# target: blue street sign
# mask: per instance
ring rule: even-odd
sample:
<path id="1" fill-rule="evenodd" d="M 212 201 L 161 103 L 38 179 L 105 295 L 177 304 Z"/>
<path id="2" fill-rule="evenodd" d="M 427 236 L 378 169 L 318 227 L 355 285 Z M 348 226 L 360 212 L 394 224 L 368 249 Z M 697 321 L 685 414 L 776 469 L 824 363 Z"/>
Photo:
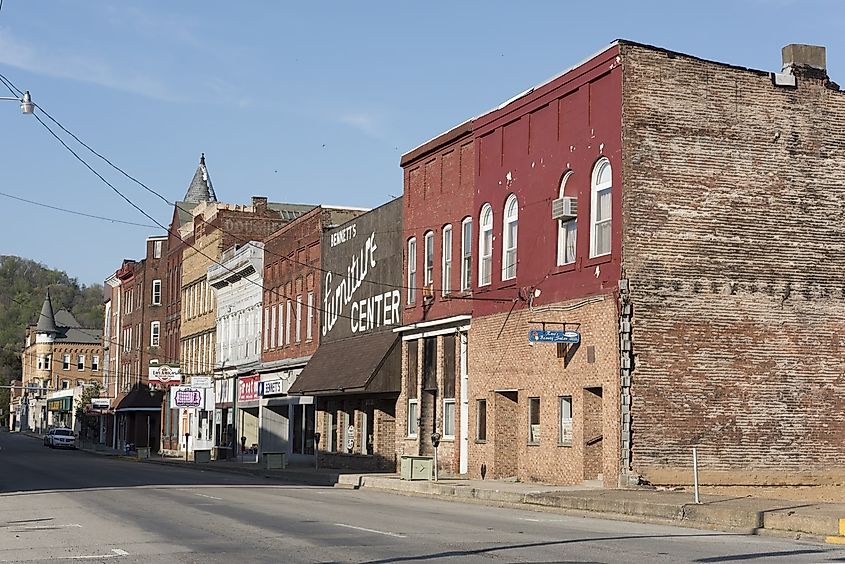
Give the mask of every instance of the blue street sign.
<path id="1" fill-rule="evenodd" d="M 529 331 L 529 342 L 556 343 L 576 344 L 580 342 L 580 333 L 576 331 L 548 330 L 533 329 Z"/>

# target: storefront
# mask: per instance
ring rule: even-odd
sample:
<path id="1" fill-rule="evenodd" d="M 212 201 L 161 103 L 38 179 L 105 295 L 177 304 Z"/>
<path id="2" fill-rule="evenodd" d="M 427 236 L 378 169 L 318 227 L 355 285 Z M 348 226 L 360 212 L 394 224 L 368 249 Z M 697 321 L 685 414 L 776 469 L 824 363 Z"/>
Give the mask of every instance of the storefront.
<path id="1" fill-rule="evenodd" d="M 322 309 L 320 346 L 290 388 L 290 395 L 314 396 L 316 412 L 315 437 L 319 439 L 319 464 L 323 467 L 386 471 L 396 471 L 396 405 L 401 383 L 401 349 L 398 336 L 392 329 L 402 325 L 402 307 L 401 298 L 403 251 L 401 199 L 397 199 L 324 233 L 321 243 L 323 274 L 321 305 Z M 304 441 L 308 442 L 306 418 Z M 303 417 L 307 418 L 309 409 L 303 408 Z"/>
<path id="2" fill-rule="evenodd" d="M 48 427 L 63 427 L 72 428 L 73 422 L 73 391 L 62 397 L 56 397 L 56 395 L 47 399 Z"/>
<path id="3" fill-rule="evenodd" d="M 170 409 L 179 411 L 180 419 L 180 428 L 183 433 L 180 437 L 180 450 L 191 453 L 197 450 L 206 450 L 211 451 L 214 443 L 213 428 L 214 406 L 214 390 L 210 387 L 190 385 L 182 385 L 170 387 Z"/>
<path id="4" fill-rule="evenodd" d="M 157 390 L 150 390 L 148 386 L 143 384 L 138 384 L 119 401 L 115 410 L 117 420 L 116 437 L 116 448 L 134 450 L 140 447 L 149 447 L 151 452 L 157 452 L 160 448 L 161 408 L 163 393 Z"/>
<path id="5" fill-rule="evenodd" d="M 289 389 L 295 381 L 310 357 L 276 361 L 262 369 L 268 371 L 261 374 L 258 391 L 260 399 L 260 452 L 284 452 L 289 462 L 312 464 L 315 451 L 315 419 L 314 398 L 309 396 L 289 396 Z"/>
<path id="6" fill-rule="evenodd" d="M 260 380 L 260 376 L 254 373 L 246 376 L 241 376 L 238 380 L 238 390 L 236 410 L 235 431 L 238 435 L 238 454 L 257 454 L 259 447 L 259 402 L 258 387 Z"/>
<path id="7" fill-rule="evenodd" d="M 214 411 L 214 442 L 217 459 L 225 459 L 231 457 L 233 453 L 237 452 L 237 446 L 238 442 L 234 432 L 234 394 L 236 380 L 234 371 L 222 373 L 219 377 L 215 378 L 214 387 L 215 400 Z"/>

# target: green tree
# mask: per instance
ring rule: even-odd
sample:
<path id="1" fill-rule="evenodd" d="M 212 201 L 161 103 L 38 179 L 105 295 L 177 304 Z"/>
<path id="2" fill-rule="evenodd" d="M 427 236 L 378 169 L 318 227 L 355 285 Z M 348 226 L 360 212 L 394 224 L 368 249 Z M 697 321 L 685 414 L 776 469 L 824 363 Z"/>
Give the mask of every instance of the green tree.
<path id="1" fill-rule="evenodd" d="M 98 430 L 98 416 L 91 412 L 92 399 L 100 397 L 102 392 L 100 384 L 96 382 L 85 386 L 81 395 L 77 398 L 75 408 L 76 419 L 80 424 L 80 438 L 83 439 L 93 440 L 97 438 L 96 434 Z"/>

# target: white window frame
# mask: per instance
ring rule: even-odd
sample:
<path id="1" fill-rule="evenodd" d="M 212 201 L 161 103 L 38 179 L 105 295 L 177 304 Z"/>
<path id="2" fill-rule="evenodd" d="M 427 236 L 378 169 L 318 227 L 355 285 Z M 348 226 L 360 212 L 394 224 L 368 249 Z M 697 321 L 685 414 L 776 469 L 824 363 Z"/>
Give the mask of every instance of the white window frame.
<path id="1" fill-rule="evenodd" d="M 81 354 L 77 355 L 77 370 L 80 371 L 84 371 L 85 369 L 85 356 L 84 354 Z M 81 363 L 80 361 L 81 358 Z"/>
<path id="2" fill-rule="evenodd" d="M 307 311 L 306 318 L 307 316 L 306 335 L 306 342 L 311 342 L 313 339 L 313 328 L 314 306 L 314 292 L 308 292 L 307 297 Z"/>
<path id="3" fill-rule="evenodd" d="M 456 403 L 455 398 L 448 398 L 443 400 L 443 438 L 448 439 L 455 439 Z M 451 418 L 447 417 L 447 412 L 448 406 L 451 406 Z M 446 423 L 451 421 L 451 433 L 450 433 Z"/>
<path id="4" fill-rule="evenodd" d="M 433 231 L 427 231 L 424 236 L 424 285 L 428 286 L 433 283 L 434 263 L 434 235 Z"/>
<path id="5" fill-rule="evenodd" d="M 160 347 L 160 321 L 152 321 L 150 325 L 150 347 Z"/>
<path id="6" fill-rule="evenodd" d="M 271 308 L 270 335 L 270 342 L 269 347 L 272 349 L 277 347 L 277 343 L 282 341 L 281 340 L 277 341 L 277 333 L 276 329 L 277 325 L 277 319 L 279 307 L 278 305 L 272 305 Z"/>
<path id="7" fill-rule="evenodd" d="M 98 371 L 99 369 L 99 362 L 100 360 L 99 355 L 93 355 L 92 358 L 92 371 Z"/>
<path id="8" fill-rule="evenodd" d="M 479 216 L 479 257 L 478 280 L 478 286 L 483 286 L 490 285 L 492 281 L 492 258 L 493 236 L 493 224 L 494 220 L 492 207 L 489 203 L 485 203 L 482 207 Z"/>
<path id="9" fill-rule="evenodd" d="M 153 258 L 157 258 L 155 259 L 161 258 L 162 251 L 163 241 L 159 240 L 157 240 L 153 242 Z"/>
<path id="10" fill-rule="evenodd" d="M 559 412 L 559 445 L 571 446 L 573 442 L 573 408 L 571 396 L 558 396 Z"/>
<path id="11" fill-rule="evenodd" d="M 590 254 L 591 258 L 610 254 L 612 246 L 612 168 L 608 159 L 604 156 L 594 165 L 591 181 L 591 196 L 590 245 Z M 598 209 L 600 197 L 606 193 L 610 196 L 610 210 L 607 218 L 598 219 Z M 608 225 L 607 245 L 607 249 L 598 249 L 596 232 L 601 223 L 601 226 Z M 599 177 L 605 169 L 605 166 L 609 173 L 608 180 L 599 184 Z"/>
<path id="12" fill-rule="evenodd" d="M 516 278 L 517 269 L 518 235 L 518 201 L 515 194 L 511 194 L 507 199 L 505 203 L 503 217 L 503 236 L 501 277 L 502 281 L 511 280 Z"/>
<path id="13" fill-rule="evenodd" d="M 407 305 L 413 305 L 416 301 L 416 237 L 411 237 L 407 243 Z"/>
<path id="14" fill-rule="evenodd" d="M 418 426 L 417 421 L 419 414 L 418 406 L 419 407 L 418 399 L 408 399 L 407 428 L 407 438 L 416 438 L 418 435 Z M 411 406 L 413 406 L 413 413 L 411 407 Z"/>
<path id="15" fill-rule="evenodd" d="M 263 317 L 263 350 L 267 351 L 269 347 L 270 315 L 270 307 L 266 306 L 263 309 L 264 312 Z"/>
<path id="16" fill-rule="evenodd" d="M 573 218 L 568 220 L 556 220 L 558 224 L 557 258 L 556 265 L 561 266 L 574 263 L 577 255 L 577 218 Z M 567 171 L 562 178 L 559 189 L 559 198 L 565 197 L 565 188 L 572 175 L 572 171 Z M 571 255 L 567 257 L 567 250 L 572 249 Z"/>
<path id="17" fill-rule="evenodd" d="M 441 294 L 445 296 L 451 293 L 452 259 L 452 228 L 451 224 L 447 224 L 442 228 L 441 241 Z"/>
<path id="18" fill-rule="evenodd" d="M 302 315 L 302 294 L 296 296 L 296 317 L 295 340 L 296 343 L 301 343 Z"/>
<path id="19" fill-rule="evenodd" d="M 159 279 L 154 279 L 152 282 L 151 305 L 161 305 L 162 293 L 162 281 Z"/>
<path id="20" fill-rule="evenodd" d="M 289 345 L 291 341 L 291 326 L 292 308 L 293 310 L 292 302 L 289 298 L 286 303 L 287 307 L 286 307 L 285 330 L 285 344 Z"/>
<path id="21" fill-rule="evenodd" d="M 63 357 L 63 370 L 66 371 L 70 370 L 71 362 L 71 355 L 69 354 L 64 354 Z"/>
<path id="22" fill-rule="evenodd" d="M 472 217 L 467 217 L 462 220 L 461 227 L 461 276 L 460 291 L 465 292 L 470 291 L 471 287 L 472 257 Z"/>

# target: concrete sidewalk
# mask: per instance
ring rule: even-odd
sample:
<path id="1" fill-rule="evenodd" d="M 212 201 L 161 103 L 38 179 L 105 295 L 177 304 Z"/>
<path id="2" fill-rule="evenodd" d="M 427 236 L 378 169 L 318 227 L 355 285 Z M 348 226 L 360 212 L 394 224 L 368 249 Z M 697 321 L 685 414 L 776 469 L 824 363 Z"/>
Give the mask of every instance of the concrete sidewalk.
<path id="1" fill-rule="evenodd" d="M 281 470 L 268 470 L 255 462 L 221 461 L 199 464 L 182 459 L 153 456 L 147 459 L 124 456 L 112 451 L 82 449 L 95 454 L 195 470 L 241 474 L 286 482 L 357 489 L 364 488 L 401 494 L 523 508 L 539 511 L 554 511 L 596 517 L 756 534 L 767 534 L 797 538 L 810 538 L 845 545 L 845 504 L 788 501 L 772 499 L 702 495 L 700 504 L 695 504 L 692 492 L 649 489 L 608 489 L 580 486 L 566 487 L 534 483 L 446 478 L 437 482 L 401 480 L 397 474 L 366 474 L 326 469 L 291 467 Z"/>

